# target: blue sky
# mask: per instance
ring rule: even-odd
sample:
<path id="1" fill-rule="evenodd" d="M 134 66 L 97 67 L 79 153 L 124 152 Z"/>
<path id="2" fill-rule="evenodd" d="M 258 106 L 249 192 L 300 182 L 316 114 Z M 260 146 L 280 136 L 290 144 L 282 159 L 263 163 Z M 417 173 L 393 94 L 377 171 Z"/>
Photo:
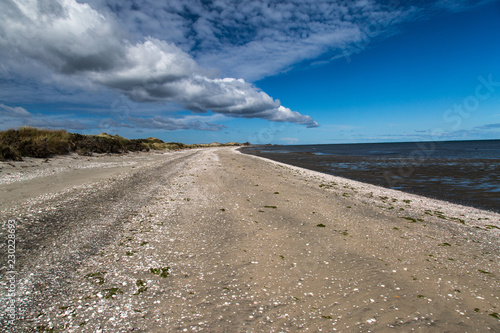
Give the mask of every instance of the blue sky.
<path id="1" fill-rule="evenodd" d="M 298 1 L 279 2 L 266 0 L 238 3 L 231 1 L 182 1 L 54 0 L 45 2 L 8 0 L 0 4 L 0 130 L 24 125 L 57 128 L 88 134 L 106 132 L 132 138 L 155 136 L 164 140 L 190 143 L 219 141 L 288 144 L 486 139 L 500 139 L 500 1 L 326 1 L 322 2 Z"/>

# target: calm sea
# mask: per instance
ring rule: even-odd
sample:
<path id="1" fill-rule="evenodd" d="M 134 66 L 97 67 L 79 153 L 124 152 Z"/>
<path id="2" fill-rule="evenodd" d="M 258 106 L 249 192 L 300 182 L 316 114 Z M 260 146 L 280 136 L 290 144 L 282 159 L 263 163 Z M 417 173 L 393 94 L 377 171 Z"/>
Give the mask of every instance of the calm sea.
<path id="1" fill-rule="evenodd" d="M 500 140 L 487 140 L 483 141 L 461 141 L 427 142 L 352 144 L 275 146 L 256 146 L 242 149 L 243 152 L 318 171 L 361 181 L 377 185 L 423 195 L 434 198 L 500 212 Z"/>

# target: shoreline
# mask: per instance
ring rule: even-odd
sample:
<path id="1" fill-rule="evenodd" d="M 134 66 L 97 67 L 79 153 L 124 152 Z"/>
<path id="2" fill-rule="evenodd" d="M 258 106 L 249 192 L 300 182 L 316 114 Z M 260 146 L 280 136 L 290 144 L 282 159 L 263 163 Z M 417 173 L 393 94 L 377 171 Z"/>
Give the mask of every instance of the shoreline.
<path id="1" fill-rule="evenodd" d="M 383 203 L 388 205 L 385 209 L 389 208 L 392 206 L 396 208 L 390 201 L 374 198 L 378 195 L 383 196 L 389 195 L 398 198 L 398 202 L 402 198 L 423 204 L 428 208 L 437 209 L 446 209 L 452 215 L 458 215 L 471 214 L 476 217 L 484 215 L 497 219 L 498 226 L 500 227 L 500 213 L 495 211 L 461 204 L 417 194 L 389 188 L 352 179 L 334 175 L 277 161 L 266 157 L 238 152 L 244 155 L 250 156 L 268 161 L 270 163 L 282 166 L 298 172 L 306 176 L 322 181 L 327 189 L 331 189 L 346 186 L 361 192 L 354 195 L 353 199 L 369 204 Z M 416 211 L 411 212 L 415 214 L 425 214 L 425 209 L 422 213 L 422 207 L 418 207 Z M 400 201 L 397 208 L 408 208 L 408 204 L 402 205 Z M 339 185 L 330 186 L 329 183 L 338 183 Z M 369 195 L 372 192 L 373 196 Z"/>
<path id="2" fill-rule="evenodd" d="M 102 167 L 89 168 L 82 176 L 108 171 L 97 178 L 81 179 L 76 187 L 68 181 L 81 170 L 68 168 L 59 170 L 60 176 L 48 175 L 17 183 L 48 191 L 42 196 L 15 199 L 0 211 L 2 219 L 17 219 L 19 320 L 18 331 L 23 332 L 37 327 L 75 332 L 106 330 L 116 331 L 173 332 L 191 331 L 210 332 L 283 332 L 306 331 L 395 332 L 415 330 L 484 332 L 498 328 L 499 298 L 500 214 L 457 205 L 325 174 L 238 152 L 235 148 L 213 148 L 160 155 L 137 155 L 134 160 L 124 159 L 121 166 L 105 168 L 112 158 L 101 158 Z M 48 189 L 42 179 L 60 179 L 60 187 Z M 3 243 L 6 235 L 3 228 L 0 235 Z M 3 261 L 6 247 L 0 248 Z"/>
<path id="3" fill-rule="evenodd" d="M 390 189 L 400 190 L 407 193 L 421 195 L 433 199 L 442 200 L 452 203 L 500 213 L 498 192 L 499 188 L 494 181 L 496 175 L 500 170 L 496 167 L 495 159 L 457 159 L 427 158 L 422 164 L 414 165 L 403 157 L 371 156 L 350 156 L 316 155 L 312 153 L 298 152 L 279 153 L 252 151 L 252 148 L 242 148 L 244 154 L 258 156 L 288 164 L 297 166 L 327 174 L 346 178 Z M 404 172 L 411 172 L 409 176 Z M 401 172 L 405 177 L 400 176 Z"/>

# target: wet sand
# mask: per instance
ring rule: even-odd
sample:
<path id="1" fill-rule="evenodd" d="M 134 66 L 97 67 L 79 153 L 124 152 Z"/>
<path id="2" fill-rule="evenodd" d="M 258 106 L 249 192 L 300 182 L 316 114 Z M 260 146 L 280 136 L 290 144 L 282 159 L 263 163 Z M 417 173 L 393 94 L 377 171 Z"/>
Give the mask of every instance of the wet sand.
<path id="1" fill-rule="evenodd" d="M 426 157 L 421 160 L 402 157 L 318 155 L 311 153 L 296 152 L 278 153 L 262 151 L 257 148 L 244 148 L 243 152 L 271 159 L 277 161 L 317 171 L 411 193 L 419 194 L 424 196 L 493 211 L 500 212 L 500 159 L 466 159 Z"/>
<path id="2" fill-rule="evenodd" d="M 129 168 L 75 185 L 62 182 L 50 194 L 5 201 L 1 213 L 3 221 L 14 218 L 17 222 L 18 256 L 18 332 L 28 332 L 34 328 L 68 332 L 333 332 L 446 332 L 494 332 L 500 330 L 500 214 L 440 201 L 315 172 L 240 153 L 231 148 L 215 148 L 137 159 L 133 169 Z M 18 185 L 29 188 L 31 183 L 40 184 L 46 175 L 28 179 L 19 178 Z M 1 256 L 4 266 L 6 231 L 1 234 Z M 68 174 L 60 179 L 70 179 L 72 171 L 65 169 Z M 97 165 L 92 173 L 100 173 Z"/>

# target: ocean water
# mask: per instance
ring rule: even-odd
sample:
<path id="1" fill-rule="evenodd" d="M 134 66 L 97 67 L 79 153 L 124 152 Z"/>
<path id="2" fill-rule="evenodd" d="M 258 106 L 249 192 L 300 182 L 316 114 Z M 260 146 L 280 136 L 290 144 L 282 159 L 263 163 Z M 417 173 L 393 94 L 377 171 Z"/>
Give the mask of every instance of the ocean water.
<path id="1" fill-rule="evenodd" d="M 258 146 L 243 148 L 242 152 L 256 155 L 305 168 L 399 190 L 457 203 L 500 212 L 500 139 L 480 141 L 407 142 L 402 143 L 344 144 L 322 145 Z"/>
<path id="2" fill-rule="evenodd" d="M 422 153 L 426 156 L 436 158 L 445 158 L 458 159 L 462 158 L 471 159 L 500 159 L 500 140 L 480 140 L 476 141 L 453 141 L 431 142 L 414 142 L 392 143 L 373 143 L 351 144 L 332 144 L 310 145 L 289 145 L 259 146 L 253 148 L 267 152 L 288 153 L 308 152 L 320 155 L 355 156 L 368 156 L 387 157 L 391 156 L 404 157 L 416 156 Z"/>

